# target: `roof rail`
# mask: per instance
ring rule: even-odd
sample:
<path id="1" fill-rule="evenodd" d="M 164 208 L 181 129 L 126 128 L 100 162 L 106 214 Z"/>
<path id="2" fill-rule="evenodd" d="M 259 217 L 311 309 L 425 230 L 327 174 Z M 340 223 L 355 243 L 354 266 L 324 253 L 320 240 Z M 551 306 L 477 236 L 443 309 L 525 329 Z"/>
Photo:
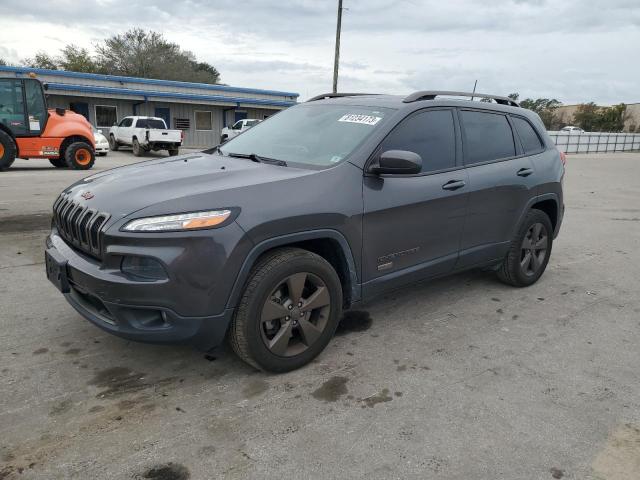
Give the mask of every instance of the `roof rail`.
<path id="1" fill-rule="evenodd" d="M 409 95 L 403 99 L 404 104 L 423 100 L 433 100 L 438 96 L 452 96 L 471 97 L 472 99 L 475 97 L 490 99 L 494 100 L 497 104 L 507 105 L 517 107 L 521 106 L 516 101 L 508 97 L 499 96 L 495 95 L 469 92 L 441 91 L 418 91 Z"/>
<path id="2" fill-rule="evenodd" d="M 306 101 L 309 102 L 320 100 L 335 98 L 355 96 L 370 95 L 375 95 L 377 94 L 361 93 L 326 93 L 322 94 L 312 97 Z"/>

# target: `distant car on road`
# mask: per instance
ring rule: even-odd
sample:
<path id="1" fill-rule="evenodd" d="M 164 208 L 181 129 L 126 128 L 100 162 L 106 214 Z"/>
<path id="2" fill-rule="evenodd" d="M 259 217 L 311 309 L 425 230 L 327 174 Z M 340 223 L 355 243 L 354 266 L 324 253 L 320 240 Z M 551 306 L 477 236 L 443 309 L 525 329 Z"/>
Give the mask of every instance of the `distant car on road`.
<path id="1" fill-rule="evenodd" d="M 103 135 L 101 131 L 94 127 L 93 126 L 93 131 L 95 143 L 95 151 L 96 155 L 101 156 L 106 156 L 109 151 L 109 144 L 107 138 Z"/>
<path id="2" fill-rule="evenodd" d="M 581 128 L 574 126 L 565 126 L 559 131 L 563 132 L 567 132 L 570 134 L 581 134 L 586 132 Z"/>
<path id="3" fill-rule="evenodd" d="M 162 118 L 142 116 L 131 116 L 123 118 L 119 124 L 113 126 L 109 131 L 109 143 L 111 150 L 116 151 L 123 145 L 131 146 L 135 156 L 143 156 L 145 152 L 163 150 L 168 150 L 170 156 L 174 156 L 179 154 L 179 148 L 182 143 L 184 133 L 180 130 L 169 130 Z"/>
<path id="4" fill-rule="evenodd" d="M 256 119 L 243 119 L 236 122 L 230 127 L 226 127 L 222 129 L 221 136 L 221 143 L 225 142 L 254 126 L 263 121 L 262 120 Z"/>

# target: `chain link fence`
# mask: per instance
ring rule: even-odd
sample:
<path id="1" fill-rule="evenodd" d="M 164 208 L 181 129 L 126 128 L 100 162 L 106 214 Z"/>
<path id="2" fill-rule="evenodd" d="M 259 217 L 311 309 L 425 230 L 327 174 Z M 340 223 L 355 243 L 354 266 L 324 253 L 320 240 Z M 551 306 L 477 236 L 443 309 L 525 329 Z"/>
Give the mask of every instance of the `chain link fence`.
<path id="1" fill-rule="evenodd" d="M 587 132 L 581 133 L 573 132 L 549 131 L 548 133 L 560 150 L 566 153 L 597 153 L 618 152 L 640 150 L 640 134 L 636 133 L 618 133 L 596 132 Z"/>

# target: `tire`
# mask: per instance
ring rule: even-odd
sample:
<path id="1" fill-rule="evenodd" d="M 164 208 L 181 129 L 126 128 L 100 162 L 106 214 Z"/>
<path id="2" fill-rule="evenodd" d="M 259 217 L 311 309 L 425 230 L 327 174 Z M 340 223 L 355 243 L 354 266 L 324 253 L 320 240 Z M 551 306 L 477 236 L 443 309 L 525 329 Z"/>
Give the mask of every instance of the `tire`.
<path id="1" fill-rule="evenodd" d="M 14 162 L 16 158 L 17 150 L 16 144 L 13 139 L 9 134 L 2 130 L 0 130 L 0 171 L 3 171 L 9 168 Z"/>
<path id="2" fill-rule="evenodd" d="M 120 146 L 118 142 L 116 140 L 114 135 L 112 133 L 109 137 L 109 146 L 110 150 L 114 151 L 118 151 Z"/>
<path id="3" fill-rule="evenodd" d="M 220 143 L 223 143 L 227 141 L 228 137 L 227 135 L 222 135 L 220 141 Z"/>
<path id="4" fill-rule="evenodd" d="M 144 150 L 139 143 L 137 139 L 138 138 L 134 138 L 132 144 L 132 148 L 134 156 L 138 157 L 142 157 L 143 156 L 145 152 Z"/>
<path id="5" fill-rule="evenodd" d="M 342 290 L 339 278 L 332 266 L 323 258 L 311 252 L 296 248 L 281 248 L 265 254 L 254 266 L 248 279 L 241 299 L 231 324 L 228 337 L 233 350 L 245 362 L 260 370 L 275 372 L 285 372 L 299 368 L 313 360 L 326 346 L 332 338 L 342 313 Z M 285 342 L 276 342 L 277 338 L 282 338 Z"/>
<path id="6" fill-rule="evenodd" d="M 67 147 L 65 151 L 65 160 L 68 167 L 75 170 L 87 170 L 92 168 L 95 162 L 95 153 L 90 144 L 82 141 L 78 142 L 74 142 Z"/>
<path id="7" fill-rule="evenodd" d="M 179 149 L 170 149 L 168 150 L 169 156 L 175 156 L 179 155 Z"/>
<path id="8" fill-rule="evenodd" d="M 540 210 L 532 209 L 527 214 L 519 229 L 511 243 L 507 256 L 497 272 L 498 278 L 505 283 L 517 287 L 524 287 L 534 284 L 544 272 L 548 263 L 551 254 L 553 241 L 553 227 L 548 216 Z"/>
<path id="9" fill-rule="evenodd" d="M 50 162 L 54 167 L 59 168 L 67 168 L 68 166 L 65 159 L 63 158 L 53 158 L 48 160 L 50 161 Z"/>

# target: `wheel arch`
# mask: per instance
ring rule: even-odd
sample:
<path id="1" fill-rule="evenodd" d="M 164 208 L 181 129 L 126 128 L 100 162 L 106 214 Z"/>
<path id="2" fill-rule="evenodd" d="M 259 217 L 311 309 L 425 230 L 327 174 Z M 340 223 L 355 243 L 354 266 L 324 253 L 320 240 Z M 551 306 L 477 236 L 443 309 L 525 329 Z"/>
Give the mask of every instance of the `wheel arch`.
<path id="1" fill-rule="evenodd" d="M 322 229 L 285 235 L 268 239 L 255 245 L 246 257 L 234 283 L 231 293 L 227 302 L 227 308 L 235 308 L 239 302 L 247 280 L 253 267 L 261 256 L 275 249 L 285 247 L 295 247 L 307 250 L 317 254 L 329 262 L 336 271 L 341 281 L 343 291 L 344 307 L 347 308 L 352 304 L 360 300 L 361 296 L 361 291 L 354 258 L 349 244 L 345 237 L 340 232 L 330 229 Z"/>
<path id="2" fill-rule="evenodd" d="M 16 149 L 16 157 L 19 158 L 19 146 L 16 138 L 12 131 L 7 127 L 4 124 L 0 123 L 0 130 L 7 134 L 13 141 Z"/>
<path id="3" fill-rule="evenodd" d="M 72 143 L 79 142 L 84 142 L 90 145 L 93 150 L 95 151 L 94 143 L 85 137 L 80 135 L 73 135 L 65 138 L 60 145 L 60 151 L 59 149 L 60 158 L 64 159 L 65 157 L 66 150 Z"/>
<path id="4" fill-rule="evenodd" d="M 548 193 L 540 195 L 531 198 L 521 213 L 520 217 L 511 234 L 510 239 L 517 232 L 525 218 L 527 213 L 532 209 L 540 210 L 547 214 L 551 221 L 554 232 L 554 237 L 556 236 L 559 222 L 559 202 L 558 195 L 554 193 Z"/>

